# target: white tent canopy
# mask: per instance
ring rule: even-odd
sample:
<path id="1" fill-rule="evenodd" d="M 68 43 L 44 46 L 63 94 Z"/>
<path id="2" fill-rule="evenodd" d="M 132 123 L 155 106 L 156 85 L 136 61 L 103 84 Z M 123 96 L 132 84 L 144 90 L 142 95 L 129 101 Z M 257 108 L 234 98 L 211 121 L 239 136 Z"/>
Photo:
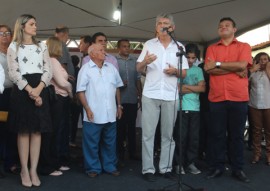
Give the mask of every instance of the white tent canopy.
<path id="1" fill-rule="evenodd" d="M 70 29 L 70 36 L 76 38 L 88 34 L 92 35 L 96 32 L 103 32 L 108 36 L 109 40 L 117 40 L 121 38 L 126 38 L 133 40 L 144 41 L 154 37 L 155 21 L 155 17 L 160 13 L 170 13 L 174 15 L 176 26 L 175 34 L 178 40 L 187 42 L 190 41 L 205 44 L 212 42 L 218 39 L 217 32 L 217 26 L 221 17 L 231 17 L 236 21 L 239 34 L 263 25 L 270 23 L 270 16 L 269 12 L 270 4 L 270 0 L 122 0 L 122 24 L 120 25 L 112 20 L 113 11 L 119 6 L 119 0 L 1 0 L 0 13 L 0 24 L 7 24 L 13 28 L 16 19 L 19 15 L 27 13 L 34 15 L 37 19 L 39 37 L 47 37 L 53 35 L 55 27 L 60 24 L 67 25 Z"/>

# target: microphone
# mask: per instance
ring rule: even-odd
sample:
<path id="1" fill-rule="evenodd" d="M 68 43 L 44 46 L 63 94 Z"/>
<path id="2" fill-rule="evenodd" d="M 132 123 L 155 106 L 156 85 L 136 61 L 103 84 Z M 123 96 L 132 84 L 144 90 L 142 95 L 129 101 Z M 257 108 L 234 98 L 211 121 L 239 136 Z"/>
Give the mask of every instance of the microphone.
<path id="1" fill-rule="evenodd" d="M 170 27 L 165 27 L 160 29 L 161 32 L 165 32 L 170 33 L 174 31 L 170 31 L 168 30 L 172 28 Z"/>

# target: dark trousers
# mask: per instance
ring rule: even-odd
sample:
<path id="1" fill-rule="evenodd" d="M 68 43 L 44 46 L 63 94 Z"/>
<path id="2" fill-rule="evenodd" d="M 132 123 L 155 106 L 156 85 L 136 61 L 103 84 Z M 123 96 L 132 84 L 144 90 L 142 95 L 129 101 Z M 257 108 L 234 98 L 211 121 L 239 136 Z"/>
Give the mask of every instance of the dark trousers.
<path id="1" fill-rule="evenodd" d="M 53 133 L 51 132 L 41 133 L 41 147 L 39 161 L 38 167 L 39 173 L 41 173 L 43 175 L 48 175 L 56 170 L 59 170 L 60 166 L 59 162 L 55 156 L 54 158 L 51 148 L 55 146 L 54 143 L 53 137 Z"/>
<path id="2" fill-rule="evenodd" d="M 226 160 L 227 146 L 228 144 L 228 149 L 228 153 L 231 163 L 232 171 L 241 170 L 243 169 L 244 160 L 243 156 L 244 138 L 244 130 L 247 117 L 247 102 L 242 102 L 224 101 L 222 102 L 210 102 L 210 119 L 209 140 L 209 150 L 212 152 L 210 162 L 212 168 L 217 169 L 224 170 L 224 164 Z"/>
<path id="3" fill-rule="evenodd" d="M 82 105 L 74 101 L 71 104 L 71 119 L 70 138 L 70 142 L 75 143 L 76 140 L 76 136 L 78 127 L 78 123 L 80 114 L 84 113 L 83 112 Z"/>
<path id="4" fill-rule="evenodd" d="M 7 126 L 6 127 L 7 123 L 2 123 L 1 121 L 0 126 L 0 160 L 3 160 L 4 162 L 4 167 L 5 171 L 8 171 L 10 168 L 19 164 L 19 160 L 17 146 L 17 134 L 15 133 L 10 132 Z"/>
<path id="5" fill-rule="evenodd" d="M 128 140 L 128 146 L 129 156 L 133 158 L 136 154 L 136 128 L 137 108 L 137 104 L 122 104 L 123 108 L 123 114 L 120 120 L 117 121 L 117 145 L 119 158 L 122 160 L 124 159 L 124 155 L 125 151 L 124 142 Z"/>
<path id="6" fill-rule="evenodd" d="M 208 134 L 208 132 L 210 121 L 210 112 L 208 111 L 200 111 L 200 124 L 199 141 L 199 155 L 202 156 L 204 152 L 206 155 L 207 158 L 207 143 L 208 137 L 207 139 Z"/>
<path id="7" fill-rule="evenodd" d="M 51 108 L 51 112 L 53 127 L 53 138 L 52 151 L 54 156 L 58 158 L 60 165 L 67 165 L 69 153 L 69 118 L 70 114 L 69 110 L 70 106 L 69 97 L 65 97 L 58 95 L 57 94 L 58 100 L 54 103 L 52 104 Z"/>
<path id="8" fill-rule="evenodd" d="M 8 125 L 8 122 L 0 122 L 0 158 L 5 160 L 4 161 L 4 168 L 7 172 L 13 165 L 19 164 L 19 160 L 17 146 L 17 134 L 9 131 L 10 129 Z M 10 97 L 12 89 L 13 88 L 6 88 L 3 93 L 4 94 L 0 94 L 0 111 L 9 111 L 10 103 Z"/>
<path id="9" fill-rule="evenodd" d="M 248 121 L 249 125 L 248 130 L 248 138 L 247 143 L 249 148 L 251 148 L 253 140 L 252 138 L 253 134 L 253 123 L 251 117 L 251 115 L 249 107 L 248 108 Z"/>
<path id="10" fill-rule="evenodd" d="M 182 114 L 182 120 L 181 139 L 182 147 L 183 148 L 179 149 L 180 145 L 179 114 L 179 111 L 178 113 L 174 131 L 174 139 L 176 143 L 175 154 L 175 159 L 176 164 L 178 164 L 179 158 L 179 152 L 181 149 L 182 153 L 182 162 L 183 166 L 187 166 L 193 162 L 198 156 L 199 139 L 200 121 L 200 115 L 199 111 L 183 111 Z"/>

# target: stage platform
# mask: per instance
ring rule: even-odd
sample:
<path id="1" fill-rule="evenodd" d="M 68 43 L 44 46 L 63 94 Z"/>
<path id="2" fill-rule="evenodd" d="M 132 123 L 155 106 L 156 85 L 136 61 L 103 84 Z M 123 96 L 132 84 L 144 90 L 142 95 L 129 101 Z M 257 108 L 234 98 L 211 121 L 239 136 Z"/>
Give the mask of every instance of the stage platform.
<path id="1" fill-rule="evenodd" d="M 127 160 L 119 168 L 121 174 L 118 178 L 107 174 L 103 174 L 95 178 L 91 178 L 87 177 L 83 170 L 82 163 L 82 158 L 81 147 L 71 148 L 71 170 L 67 171 L 61 176 L 57 177 L 49 176 L 39 176 L 43 184 L 39 187 L 27 188 L 21 187 L 20 176 L 6 173 L 6 178 L 0 180 L 0 191 L 22 191 L 27 190 L 36 191 L 162 191 L 167 191 L 178 190 L 178 182 L 169 180 L 157 175 L 157 182 L 148 182 L 144 180 L 141 174 L 141 161 Z M 259 163 L 260 164 L 253 165 L 249 162 L 252 156 L 252 151 L 245 149 L 245 172 L 252 181 L 249 183 L 243 183 L 231 177 L 231 173 L 229 167 L 227 170 L 221 177 L 211 180 L 207 180 L 205 177 L 207 173 L 207 168 L 204 161 L 198 161 L 199 166 L 202 171 L 202 173 L 198 175 L 187 174 L 182 176 L 183 183 L 187 184 L 196 189 L 203 188 L 208 191 L 270 191 L 270 167 L 266 165 L 264 160 Z M 189 188 L 183 185 L 182 191 L 189 190 Z"/>

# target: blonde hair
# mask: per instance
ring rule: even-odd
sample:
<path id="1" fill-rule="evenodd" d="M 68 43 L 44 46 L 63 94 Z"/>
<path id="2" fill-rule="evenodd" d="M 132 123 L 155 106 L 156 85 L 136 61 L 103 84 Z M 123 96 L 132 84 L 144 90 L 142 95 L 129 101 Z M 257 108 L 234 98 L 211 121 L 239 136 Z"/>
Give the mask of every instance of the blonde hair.
<path id="1" fill-rule="evenodd" d="M 46 42 L 46 44 L 48 48 L 48 50 L 50 57 L 58 58 L 62 56 L 62 42 L 56 37 L 49 37 Z"/>
<path id="2" fill-rule="evenodd" d="M 23 41 L 23 30 L 25 26 L 26 23 L 31 19 L 37 20 L 36 19 L 34 16 L 28 14 L 24 14 L 22 15 L 18 18 L 17 19 L 15 24 L 14 29 L 13 41 L 16 42 L 17 46 L 17 50 L 19 46 L 22 45 Z M 34 36 L 32 36 L 32 40 L 35 45 L 39 46 L 38 42 Z"/>

